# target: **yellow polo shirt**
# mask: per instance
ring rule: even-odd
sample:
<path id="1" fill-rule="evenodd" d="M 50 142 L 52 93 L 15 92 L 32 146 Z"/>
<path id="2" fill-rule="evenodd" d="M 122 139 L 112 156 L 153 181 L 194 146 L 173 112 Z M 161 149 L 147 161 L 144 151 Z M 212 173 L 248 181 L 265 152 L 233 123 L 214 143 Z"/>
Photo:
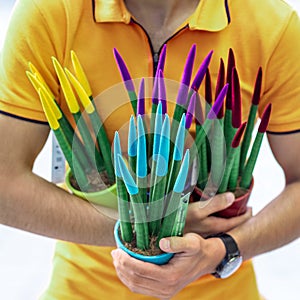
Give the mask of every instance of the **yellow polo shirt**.
<path id="1" fill-rule="evenodd" d="M 28 60 L 32 62 L 39 70 L 51 88 L 64 111 L 68 114 L 64 100 L 51 61 L 51 56 L 57 57 L 61 64 L 71 69 L 70 51 L 75 50 L 88 76 L 94 95 L 100 95 L 97 103 L 100 113 L 105 120 L 105 124 L 108 135 L 112 139 L 114 132 L 128 122 L 131 113 L 130 105 L 119 101 L 114 93 L 114 88 L 121 80 L 113 55 L 112 48 L 117 48 L 125 60 L 133 78 L 149 77 L 153 76 L 153 52 L 147 34 L 139 24 L 133 21 L 122 0 L 78 0 L 74 1 L 62 0 L 20 0 L 15 8 L 0 57 L 0 109 L 2 113 L 34 122 L 46 122 L 39 99 L 25 75 Z M 260 65 L 263 70 L 262 96 L 259 114 L 268 103 L 273 102 L 273 108 L 269 131 L 280 133 L 300 130 L 300 111 L 298 107 L 300 91 L 300 22 L 296 13 L 282 0 L 247 0 L 243 1 L 201 0 L 195 12 L 167 41 L 167 55 L 164 76 L 179 82 L 187 54 L 192 44 L 197 44 L 197 50 L 194 73 L 200 63 L 210 50 L 215 51 L 210 66 L 213 84 L 216 80 L 220 56 L 226 61 L 229 47 L 234 50 L 241 83 L 244 116 L 248 112 L 256 74 Z M 54 266 L 52 280 L 42 299 L 76 300 L 83 299 L 152 299 L 132 293 L 117 278 L 110 255 L 111 247 L 94 247 L 63 242 L 58 242 L 54 259 Z M 247 261 L 236 274 L 226 280 L 218 280 L 209 275 L 195 281 L 179 293 L 174 299 L 211 299 L 252 300 L 259 299 L 252 263 Z"/>

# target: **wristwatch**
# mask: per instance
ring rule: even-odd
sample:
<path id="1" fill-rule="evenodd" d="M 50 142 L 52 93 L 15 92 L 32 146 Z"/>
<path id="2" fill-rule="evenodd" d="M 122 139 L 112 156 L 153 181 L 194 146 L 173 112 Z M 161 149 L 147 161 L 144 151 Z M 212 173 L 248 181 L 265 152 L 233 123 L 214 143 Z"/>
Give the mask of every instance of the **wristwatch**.
<path id="1" fill-rule="evenodd" d="M 222 278 L 222 279 L 226 278 L 230 276 L 238 270 L 242 263 L 242 257 L 238 248 L 238 246 L 234 239 L 228 234 L 224 233 L 219 233 L 221 234 L 213 235 L 212 235 L 207 238 L 220 238 L 224 244 L 226 249 L 226 254 L 225 256 L 214 272 L 211 274 L 217 278 Z"/>

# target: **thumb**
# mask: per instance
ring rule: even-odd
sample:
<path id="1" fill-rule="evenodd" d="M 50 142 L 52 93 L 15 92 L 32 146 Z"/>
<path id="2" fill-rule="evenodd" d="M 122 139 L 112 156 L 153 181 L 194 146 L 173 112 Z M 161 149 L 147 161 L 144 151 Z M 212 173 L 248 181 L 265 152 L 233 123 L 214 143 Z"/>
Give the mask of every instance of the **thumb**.
<path id="1" fill-rule="evenodd" d="M 191 254 L 195 253 L 199 251 L 201 239 L 203 239 L 198 235 L 193 233 L 189 233 L 182 237 L 174 237 L 162 238 L 159 243 L 159 247 L 165 252 L 177 253 L 184 252 Z"/>
<path id="2" fill-rule="evenodd" d="M 235 198 L 234 194 L 230 192 L 225 192 L 227 193 L 218 194 L 208 200 L 196 202 L 200 207 L 203 211 L 204 214 L 208 216 L 209 215 L 224 209 L 228 207 L 234 202 Z"/>

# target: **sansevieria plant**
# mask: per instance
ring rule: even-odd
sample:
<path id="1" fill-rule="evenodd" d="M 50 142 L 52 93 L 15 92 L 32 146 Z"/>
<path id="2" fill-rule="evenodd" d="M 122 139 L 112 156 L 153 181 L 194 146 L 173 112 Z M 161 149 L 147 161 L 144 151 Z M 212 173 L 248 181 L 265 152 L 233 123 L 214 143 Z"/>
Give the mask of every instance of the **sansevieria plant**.
<path id="1" fill-rule="evenodd" d="M 202 142 L 197 144 L 199 164 L 199 173 L 197 183 L 197 187 L 203 190 L 208 187 L 217 193 L 223 193 L 227 191 L 235 192 L 237 188 L 241 188 L 245 190 L 249 189 L 253 176 L 253 172 L 265 131 L 266 132 L 271 112 L 271 104 L 266 106 L 261 118 L 261 122 L 259 126 L 252 147 L 251 141 L 257 116 L 258 107 L 260 98 L 262 79 L 262 72 L 261 67 L 258 71 L 252 98 L 252 102 L 246 123 L 242 123 L 242 99 L 238 72 L 235 63 L 233 51 L 230 49 L 228 58 L 227 77 L 225 79 L 225 69 L 223 60 L 220 60 L 220 65 L 216 88 L 216 95 L 218 95 L 223 86 L 227 86 L 225 107 L 221 107 L 214 124 L 209 130 L 205 130 L 208 138 L 202 139 Z M 196 141 L 199 134 L 202 137 L 204 127 L 210 118 L 209 114 L 206 113 L 207 107 L 202 108 L 200 101 L 197 105 L 198 111 L 196 114 Z M 207 69 L 205 81 L 205 92 L 206 106 L 210 106 L 214 102 L 213 99 L 209 69 Z"/>
<path id="2" fill-rule="evenodd" d="M 52 57 L 53 65 L 59 80 L 68 107 L 73 119 L 74 127 L 64 114 L 49 87 L 39 72 L 33 64 L 29 63 L 29 69 L 26 73 L 30 81 L 38 93 L 46 116 L 49 124 L 57 139 L 71 170 L 72 176 L 77 188 L 84 192 L 93 192 L 114 184 L 115 178 L 111 154 L 111 145 L 108 139 L 101 119 L 99 115 L 94 101 L 89 83 L 81 65 L 74 51 L 72 51 L 71 55 L 75 76 L 70 70 L 63 68 L 56 58 Z M 81 108 L 82 106 L 90 121 L 91 125 L 95 138 L 94 137 L 82 115 Z M 75 125 L 78 131 L 74 129 Z"/>
<path id="3" fill-rule="evenodd" d="M 191 171 L 193 161 L 197 152 L 197 145 L 203 144 L 206 136 L 204 130 L 196 138 L 191 150 L 187 149 L 186 140 L 195 115 L 196 104 L 199 96 L 197 92 L 206 73 L 213 52 L 209 53 L 200 66 L 190 87 L 196 48 L 194 44 L 187 57 L 177 95 L 176 103 L 172 119 L 168 116 L 167 89 L 163 71 L 166 52 L 166 47 L 163 48 L 160 58 L 156 75 L 153 82 L 152 95 L 152 105 L 150 117 L 145 112 L 145 92 L 144 79 L 141 79 L 137 93 L 126 64 L 117 50 L 114 50 L 115 57 L 130 100 L 132 105 L 134 115 L 129 119 L 129 124 L 127 149 L 121 149 L 120 134 L 116 132 L 114 140 L 114 163 L 116 179 L 120 222 L 120 228 L 117 233 L 121 240 L 130 249 L 147 255 L 154 254 L 160 251 L 158 245 L 161 238 L 168 236 L 177 236 L 183 234 L 187 210 L 191 189 L 191 179 L 188 175 Z M 209 111 L 207 121 L 203 124 L 203 128 L 209 129 L 215 120 L 223 104 L 228 88 L 227 84 L 220 92 L 216 100 Z"/>

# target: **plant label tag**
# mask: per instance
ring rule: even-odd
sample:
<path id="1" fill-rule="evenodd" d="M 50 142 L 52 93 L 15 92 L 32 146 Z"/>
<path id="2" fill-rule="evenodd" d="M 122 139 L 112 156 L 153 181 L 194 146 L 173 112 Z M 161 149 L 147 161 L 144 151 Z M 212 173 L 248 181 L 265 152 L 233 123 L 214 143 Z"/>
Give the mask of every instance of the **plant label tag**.
<path id="1" fill-rule="evenodd" d="M 64 155 L 56 138 L 54 134 L 52 132 L 52 155 L 51 174 L 51 180 L 52 182 L 57 184 L 62 183 L 64 182 L 65 176 L 66 163 Z"/>

